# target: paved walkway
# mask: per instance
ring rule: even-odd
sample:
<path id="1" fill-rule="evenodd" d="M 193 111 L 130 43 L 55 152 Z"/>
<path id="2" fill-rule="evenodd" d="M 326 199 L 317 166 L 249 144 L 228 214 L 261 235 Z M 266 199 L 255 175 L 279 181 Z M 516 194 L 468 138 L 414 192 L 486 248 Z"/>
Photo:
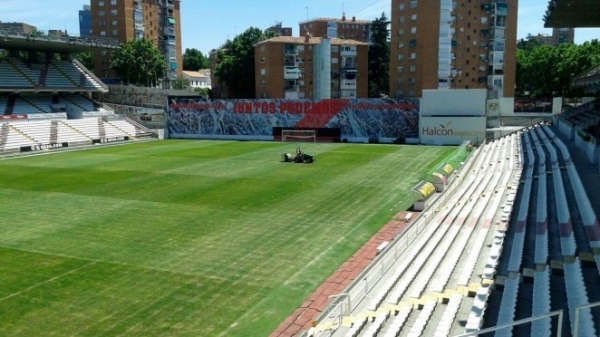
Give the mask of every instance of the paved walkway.
<path id="1" fill-rule="evenodd" d="M 286 318 L 274 332 L 270 334 L 270 337 L 283 336 L 297 336 L 301 331 L 310 329 L 314 321 L 321 312 L 326 309 L 329 296 L 341 293 L 351 281 L 355 279 L 371 262 L 377 255 L 377 248 L 383 241 L 390 241 L 394 238 L 398 231 L 403 230 L 409 222 L 404 221 L 406 215 L 409 211 L 404 211 L 397 214 L 377 233 L 350 258 L 340 266 L 338 270 L 334 273 L 312 293 L 307 298 L 291 315 Z M 412 220 L 417 216 L 418 212 L 414 212 Z"/>

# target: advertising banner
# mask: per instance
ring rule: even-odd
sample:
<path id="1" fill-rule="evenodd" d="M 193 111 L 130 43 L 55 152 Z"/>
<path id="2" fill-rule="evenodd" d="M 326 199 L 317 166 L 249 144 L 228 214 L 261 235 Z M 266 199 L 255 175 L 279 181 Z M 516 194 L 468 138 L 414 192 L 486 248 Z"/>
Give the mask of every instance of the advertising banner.
<path id="1" fill-rule="evenodd" d="M 422 144 L 435 145 L 458 145 L 467 140 L 477 144 L 481 143 L 485 139 L 486 123 L 486 117 L 422 117 L 420 118 L 419 129 L 420 138 Z"/>
<path id="2" fill-rule="evenodd" d="M 205 101 L 197 96 L 189 97 L 171 96 L 166 113 L 168 138 L 211 138 L 234 139 L 273 139 L 274 128 L 307 129 L 340 128 L 342 139 L 367 139 L 373 137 L 381 139 L 392 139 L 418 136 L 418 121 L 419 101 L 415 99 L 410 100 L 388 99 L 325 99 L 321 100 L 305 99 L 276 99 L 220 100 Z"/>

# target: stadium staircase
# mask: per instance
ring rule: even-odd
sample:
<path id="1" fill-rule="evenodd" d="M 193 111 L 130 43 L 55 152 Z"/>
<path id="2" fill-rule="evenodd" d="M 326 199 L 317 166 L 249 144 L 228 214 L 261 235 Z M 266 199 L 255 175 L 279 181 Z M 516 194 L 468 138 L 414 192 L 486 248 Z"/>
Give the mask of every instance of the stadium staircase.
<path id="1" fill-rule="evenodd" d="M 0 127 L 0 149 L 3 149 L 5 146 L 7 142 L 7 139 L 9 131 L 9 124 L 7 123 L 2 123 L 2 125 Z"/>
<path id="2" fill-rule="evenodd" d="M 96 89 L 102 92 L 109 92 L 108 86 L 97 77 L 91 72 L 82 64 L 77 60 L 73 58 L 72 62 L 75 68 L 81 73 L 83 77 L 80 77 L 80 81 L 83 82 L 83 86 L 87 87 L 91 87 Z"/>
<path id="3" fill-rule="evenodd" d="M 51 121 L 50 130 L 50 144 L 57 144 L 59 143 L 58 138 L 58 121 Z"/>
<path id="4" fill-rule="evenodd" d="M 42 86 L 46 86 L 46 82 L 48 74 L 48 69 L 49 65 L 45 65 L 42 69 L 40 74 L 39 81 L 39 85 Z"/>

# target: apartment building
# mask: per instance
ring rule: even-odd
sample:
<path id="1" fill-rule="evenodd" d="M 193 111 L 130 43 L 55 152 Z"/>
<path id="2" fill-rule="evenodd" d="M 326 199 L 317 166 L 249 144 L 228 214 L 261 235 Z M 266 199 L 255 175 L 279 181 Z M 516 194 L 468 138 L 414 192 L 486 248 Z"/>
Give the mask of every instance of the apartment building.
<path id="1" fill-rule="evenodd" d="M 92 29 L 91 14 L 91 9 L 90 5 L 83 5 L 83 9 L 79 11 L 79 33 L 80 37 L 84 37 L 92 35 L 91 34 Z"/>
<path id="2" fill-rule="evenodd" d="M 90 0 L 92 35 L 116 39 L 123 44 L 131 39 L 144 38 L 152 42 L 163 54 L 168 62 L 167 81 L 177 77 L 182 71 L 181 31 L 180 18 L 180 0 Z M 94 55 L 94 71 L 100 78 L 110 78 L 114 77 L 110 69 L 111 50 L 97 50 Z"/>
<path id="3" fill-rule="evenodd" d="M 307 33 L 314 37 L 320 37 L 337 38 L 350 39 L 363 42 L 370 42 L 370 27 L 373 21 L 365 20 L 358 20 L 354 17 L 347 19 L 344 14 L 341 18 L 316 18 L 305 21 L 299 23 L 299 35 L 303 36 Z"/>
<path id="4" fill-rule="evenodd" d="M 543 34 L 541 33 L 528 37 L 542 44 L 557 46 L 563 43 L 574 43 L 574 38 L 575 28 L 552 28 L 552 35 Z"/>
<path id="5" fill-rule="evenodd" d="M 265 30 L 267 31 L 271 31 L 275 33 L 280 36 L 292 36 L 292 28 L 290 27 L 284 27 L 281 21 L 279 21 L 270 27 Z"/>
<path id="6" fill-rule="evenodd" d="M 556 46 L 557 46 L 563 43 L 567 43 L 574 44 L 575 28 L 553 28 L 552 31 L 552 44 Z"/>
<path id="7" fill-rule="evenodd" d="M 429 89 L 468 89 L 475 88 L 488 90 L 488 98 L 514 97 L 516 61 L 517 0 L 392 0 L 391 20 L 390 69 L 390 97 L 422 97 L 422 91 Z"/>
<path id="8" fill-rule="evenodd" d="M 308 98 L 320 99 L 331 98 L 361 98 L 368 97 L 368 44 L 363 42 L 336 38 L 313 37 L 307 35 L 303 37 L 279 36 L 255 44 L 256 98 L 285 98 L 289 99 Z"/>
<path id="9" fill-rule="evenodd" d="M 36 31 L 38 27 L 30 25 L 26 23 L 18 22 L 4 22 L 0 21 L 0 30 L 2 30 L 11 33 L 30 34 Z"/>

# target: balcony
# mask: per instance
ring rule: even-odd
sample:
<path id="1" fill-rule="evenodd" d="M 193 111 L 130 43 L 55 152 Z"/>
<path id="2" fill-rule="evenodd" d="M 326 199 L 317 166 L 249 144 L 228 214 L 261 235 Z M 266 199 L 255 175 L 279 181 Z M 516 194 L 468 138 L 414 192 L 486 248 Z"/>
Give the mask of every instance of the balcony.
<path id="1" fill-rule="evenodd" d="M 302 78 L 302 73 L 301 73 L 299 68 L 294 66 L 285 66 L 283 72 L 284 70 L 284 79 L 287 80 L 296 80 Z"/>
<path id="2" fill-rule="evenodd" d="M 344 57 L 345 56 L 355 56 L 357 55 L 356 46 L 344 46 L 342 45 L 340 49 L 340 56 Z"/>
<path id="3" fill-rule="evenodd" d="M 357 68 L 351 67 L 349 68 L 343 68 L 343 78 L 347 79 L 348 80 L 352 80 L 356 78 L 357 74 L 358 73 Z"/>
<path id="4" fill-rule="evenodd" d="M 494 5 L 491 12 L 492 16 L 502 16 L 506 17 L 507 15 L 508 9 L 508 5 L 505 3 L 494 3 Z"/>
<path id="5" fill-rule="evenodd" d="M 340 94 L 340 98 L 356 98 L 356 90 L 351 90 L 351 89 L 349 90 L 341 90 Z"/>
<path id="6" fill-rule="evenodd" d="M 164 30 L 164 35 L 170 36 L 174 36 L 175 34 L 175 29 L 172 27 L 165 27 Z"/>
<path id="7" fill-rule="evenodd" d="M 357 87 L 357 85 L 356 80 L 352 80 L 342 79 L 340 82 L 340 88 L 343 90 L 348 90 L 353 89 L 354 91 Z"/>
<path id="8" fill-rule="evenodd" d="M 298 49 L 297 51 L 296 45 L 290 44 L 286 44 L 284 47 L 284 55 L 297 55 L 298 53 Z"/>
<path id="9" fill-rule="evenodd" d="M 144 31 L 144 25 L 142 24 L 136 23 L 134 27 L 135 27 L 134 29 L 138 31 Z"/>

